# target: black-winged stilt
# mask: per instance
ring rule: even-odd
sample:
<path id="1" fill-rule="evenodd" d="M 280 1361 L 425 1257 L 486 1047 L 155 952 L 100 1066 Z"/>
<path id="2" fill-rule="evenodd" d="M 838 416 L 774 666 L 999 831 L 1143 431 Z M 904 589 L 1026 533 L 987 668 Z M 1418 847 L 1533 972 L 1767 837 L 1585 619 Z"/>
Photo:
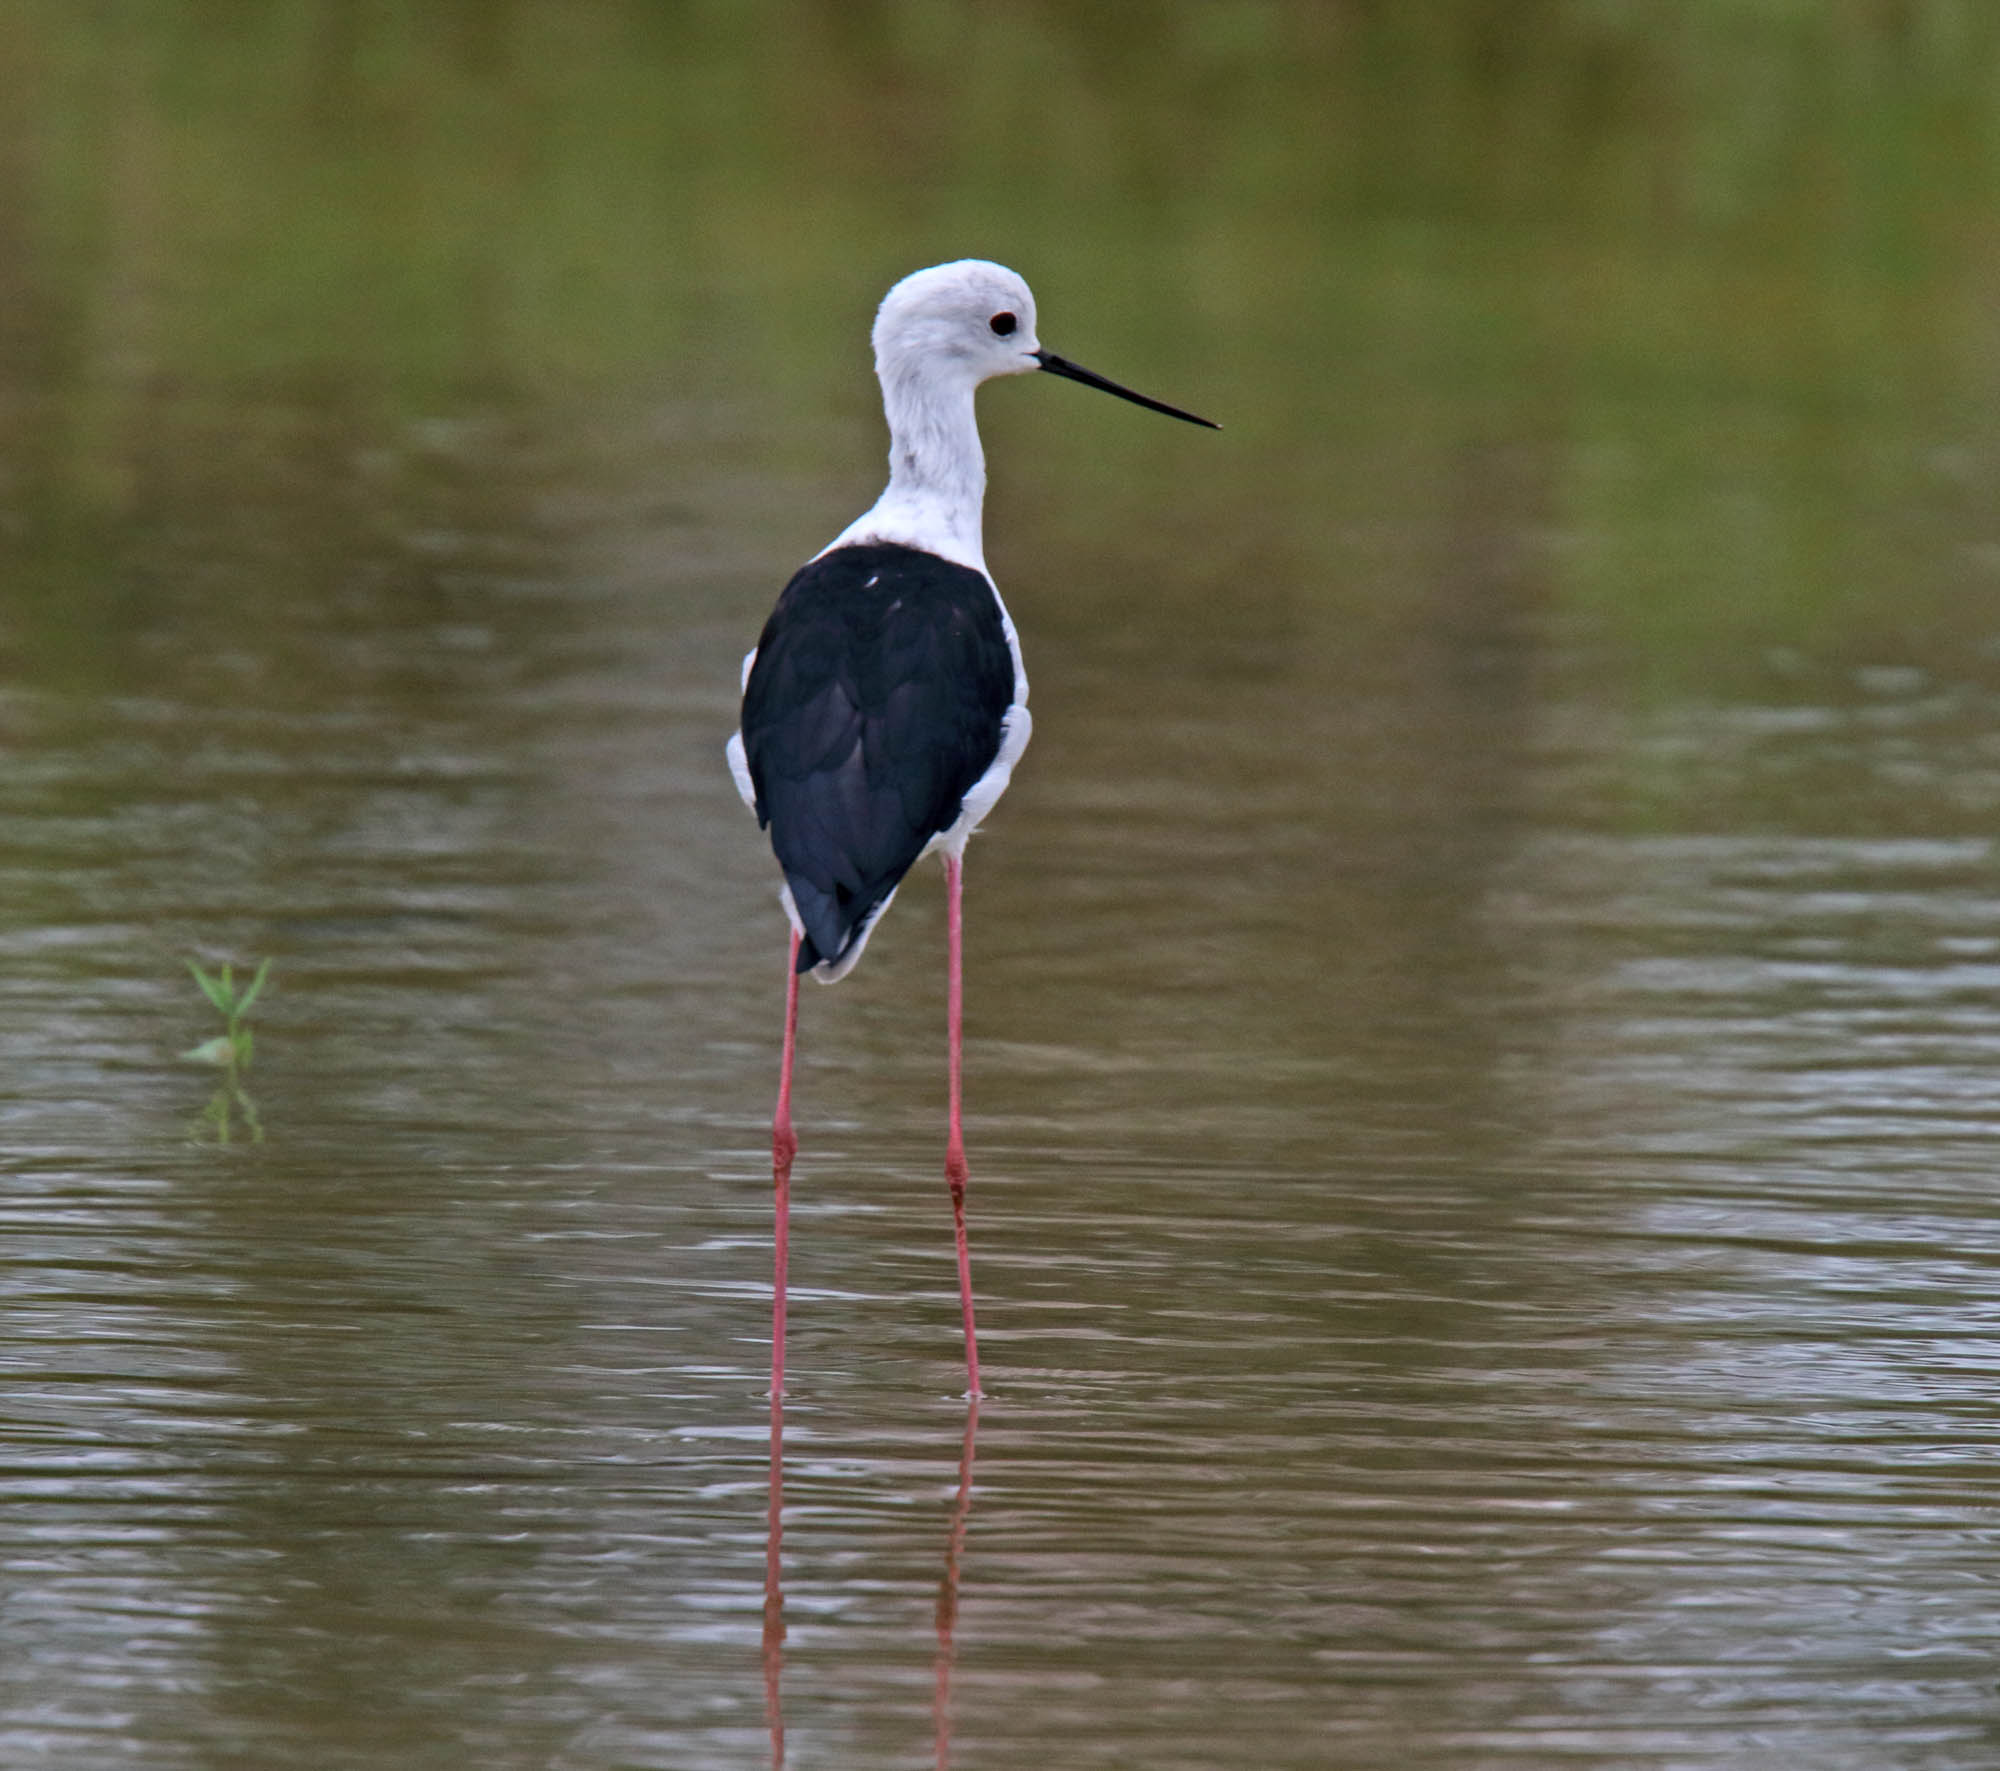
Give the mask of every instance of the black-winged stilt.
<path id="1" fill-rule="evenodd" d="M 1028 685 L 1014 626 L 986 570 L 982 549 L 984 458 L 973 411 L 976 386 L 991 377 L 1044 370 L 1209 429 L 1212 422 L 1146 397 L 1040 348 L 1033 296 L 1020 276 L 991 261 L 963 260 L 914 272 L 889 290 L 874 321 L 873 346 L 891 438 L 889 483 L 878 502 L 792 577 L 744 665 L 740 729 L 727 748 L 739 793 L 770 833 L 791 928 L 783 1052 L 773 1132 L 775 1220 L 772 1391 L 783 1393 L 789 1173 L 797 1148 L 790 1112 L 800 973 L 831 983 L 850 971 L 910 866 L 933 850 L 942 855 L 948 893 L 948 1131 L 946 1169 L 953 1209 L 970 1396 L 981 1394 L 964 1207 L 967 1172 L 961 1124 L 961 862 L 966 840 L 1001 796 L 1029 739 Z"/>

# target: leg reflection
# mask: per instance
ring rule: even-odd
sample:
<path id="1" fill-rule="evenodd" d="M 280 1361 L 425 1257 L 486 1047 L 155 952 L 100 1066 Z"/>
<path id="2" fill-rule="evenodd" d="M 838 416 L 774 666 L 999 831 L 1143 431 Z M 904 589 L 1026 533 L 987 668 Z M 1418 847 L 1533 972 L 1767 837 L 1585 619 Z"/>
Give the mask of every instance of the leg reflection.
<path id="1" fill-rule="evenodd" d="M 771 1399 L 769 1498 L 762 1649 L 766 1712 L 773 1771 L 782 1771 L 785 1757 L 781 1685 L 785 1630 L 782 1587 L 782 1448 L 783 1426 L 782 1399 L 778 1385 L 774 1383 Z"/>
<path id="2" fill-rule="evenodd" d="M 951 1728 L 950 1687 L 955 1654 L 955 1636 L 959 1599 L 959 1569 L 969 1519 L 979 1406 L 976 1388 L 969 1400 L 958 1473 L 958 1485 L 936 1611 L 937 1652 L 935 1666 L 934 1718 L 936 1763 L 940 1771 L 949 1771 Z"/>
<path id="3" fill-rule="evenodd" d="M 977 1399 L 969 1399 L 958 1470 L 958 1482 L 935 1613 L 936 1647 L 934 1694 L 935 1761 L 940 1771 L 949 1771 L 951 1731 L 951 1685 L 960 1589 L 960 1569 L 971 1507 L 979 1407 Z M 783 1645 L 786 1633 L 783 1609 L 782 1572 L 783 1496 L 783 1401 L 774 1390 L 771 1400 L 769 1491 L 762 1646 L 766 1714 L 773 1771 L 784 1771 L 785 1745 L 782 1700 Z"/>

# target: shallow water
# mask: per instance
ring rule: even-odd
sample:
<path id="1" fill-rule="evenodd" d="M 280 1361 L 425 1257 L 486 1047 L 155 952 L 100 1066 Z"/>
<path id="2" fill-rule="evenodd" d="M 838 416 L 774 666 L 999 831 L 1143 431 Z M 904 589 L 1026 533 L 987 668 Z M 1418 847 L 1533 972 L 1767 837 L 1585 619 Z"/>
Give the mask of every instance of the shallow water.
<path id="1" fill-rule="evenodd" d="M 806 993 L 778 1639 L 766 1652 L 768 1112 L 783 930 L 719 759 L 736 650 L 769 582 L 705 565 L 687 599 L 610 581 L 580 588 L 544 556 L 538 582 L 467 579 L 419 622 L 389 594 L 279 616 L 311 628 L 317 675 L 246 657 L 223 707 L 171 684 L 86 705 L 23 694 L 6 792 L 9 1518 L 8 1754 L 55 1763 L 757 1764 L 771 1754 L 770 1677 L 791 1763 L 914 1763 L 948 1742 L 962 1764 L 1976 1764 L 1994 1748 L 1991 1483 L 2000 1236 L 1991 1225 L 2000 855 L 1941 807 L 1935 835 L 1870 832 L 1875 772 L 1967 787 L 1954 748 L 1991 743 L 1992 702 L 1901 679 L 1843 705 L 1717 707 L 1608 727 L 1576 699 L 1576 659 L 1497 669 L 1445 701 L 1317 659 L 1190 681 L 1168 636 L 1120 633 L 1038 672 L 1044 741 L 969 866 L 974 1248 L 989 1386 L 962 1495 L 965 1408 L 939 1141 L 939 893 L 915 883 L 848 986 Z M 269 1140 L 220 1152 L 191 1140 L 208 1082 L 172 1061 L 206 1015 L 175 962 L 219 921 L 279 963 L 252 1077 Z M 1624 831 L 1592 806 L 1632 752 L 1679 758 L 1709 828 Z M 1758 775 L 1794 770 L 1853 788 L 1792 830 L 1731 815 Z"/>
<path id="2" fill-rule="evenodd" d="M 132 334 L 178 372 L 123 380 L 31 305 L 5 370 L 0 840 L 1 1761 L 68 1766 L 1344 1766 L 1981 1767 L 2000 1755 L 1992 1465 L 1999 1417 L 2000 667 L 1985 500 L 2000 456 L 1953 396 L 1853 390 L 1847 360 L 1777 389 L 1741 362 L 1621 356 L 1633 309 L 1593 310 L 1557 395 L 1534 354 L 1468 375 L 1456 316 L 1580 278 L 1575 237 L 1527 232 L 1515 263 L 1351 216 L 1308 252 L 1281 216 L 1243 220 L 1172 329 L 1148 332 L 1140 292 L 1071 272 L 1053 344 L 1233 424 L 1213 440 L 1058 386 L 990 391 L 991 547 L 1035 678 L 1036 744 L 968 862 L 968 1144 L 986 1402 L 967 1409 L 942 1158 L 942 908 L 929 873 L 908 885 L 852 980 L 804 999 L 788 1385 L 775 1517 L 769 1407 L 769 1147 L 784 938 L 765 855 L 721 764 L 741 655 L 786 573 L 868 497 L 879 446 L 857 343 L 874 286 L 800 292 L 756 256 L 769 197 L 710 190 L 744 235 L 617 337 L 660 375 L 613 389 L 552 351 L 522 383 L 453 374 L 393 397 L 254 341 L 220 368 L 163 319 Z M 216 1030 L 184 957 L 275 962 L 248 1080 L 267 1136 L 214 1145 L 209 1073 L 176 1057 Z M 1337 255 L 1361 266 L 1326 299 L 1356 331 L 1307 373 L 1293 309 Z M 468 360 L 512 373 L 533 347 L 496 320 Z M 1808 316 L 1900 313 L 1841 282 Z M 1157 118 L 1173 95 L 1111 94 L 1106 118 Z M 389 375 L 356 328 L 332 360 Z M 1294 282 L 1225 278 L 1297 252 Z M 387 215 L 334 192 L 364 241 Z"/>

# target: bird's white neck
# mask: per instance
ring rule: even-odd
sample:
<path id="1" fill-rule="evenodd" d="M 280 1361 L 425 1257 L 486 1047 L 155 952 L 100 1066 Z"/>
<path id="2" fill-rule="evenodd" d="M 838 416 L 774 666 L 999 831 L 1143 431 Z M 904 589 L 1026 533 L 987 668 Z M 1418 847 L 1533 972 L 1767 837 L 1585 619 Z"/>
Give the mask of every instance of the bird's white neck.
<path id="1" fill-rule="evenodd" d="M 883 374 L 884 401 L 891 437 L 889 484 L 875 505 L 823 550 L 871 542 L 895 542 L 930 552 L 985 573 L 982 539 L 984 460 L 974 414 L 975 383 L 969 378 L 889 372 Z"/>

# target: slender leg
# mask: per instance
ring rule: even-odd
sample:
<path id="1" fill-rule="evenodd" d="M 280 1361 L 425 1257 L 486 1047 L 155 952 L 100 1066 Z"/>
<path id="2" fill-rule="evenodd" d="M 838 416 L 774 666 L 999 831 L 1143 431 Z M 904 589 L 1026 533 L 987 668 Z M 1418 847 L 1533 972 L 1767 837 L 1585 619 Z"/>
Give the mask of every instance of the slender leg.
<path id="1" fill-rule="evenodd" d="M 963 1319 L 969 1396 L 975 1400 L 981 1396 L 964 1202 L 968 1174 L 961 1123 L 962 961 L 961 857 L 947 853 L 944 857 L 948 902 L 948 972 L 947 989 L 949 1118 L 946 1174 L 951 1194 Z"/>
<path id="2" fill-rule="evenodd" d="M 796 966 L 801 937 L 795 929 L 791 936 L 787 975 L 785 1027 L 779 1091 L 772 1132 L 774 1191 L 774 1272 L 771 1391 L 775 1403 L 783 1392 L 787 1304 L 789 1177 L 798 1144 L 792 1125 L 790 1103 L 795 1054 L 798 1004 L 798 974 Z"/>

